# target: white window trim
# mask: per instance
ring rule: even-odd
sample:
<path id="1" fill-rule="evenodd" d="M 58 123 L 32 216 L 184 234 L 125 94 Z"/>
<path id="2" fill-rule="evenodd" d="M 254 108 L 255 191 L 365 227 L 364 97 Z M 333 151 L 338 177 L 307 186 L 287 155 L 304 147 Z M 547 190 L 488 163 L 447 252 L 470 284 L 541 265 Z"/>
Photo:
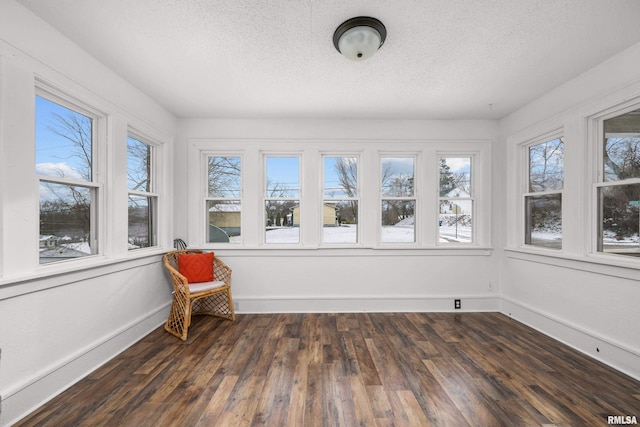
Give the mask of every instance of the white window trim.
<path id="1" fill-rule="evenodd" d="M 436 158 L 435 169 L 437 174 L 436 185 L 436 193 L 438 200 L 436 204 L 437 216 L 437 220 L 439 220 L 440 211 L 439 210 L 440 201 L 445 200 L 472 200 L 472 242 L 440 242 L 440 231 L 438 226 L 436 229 L 436 245 L 444 247 L 472 246 L 477 244 L 477 225 L 476 214 L 477 210 L 476 183 L 476 165 L 478 156 L 477 152 L 436 152 Z M 470 175 L 471 185 L 471 196 L 467 198 L 463 198 L 441 197 L 439 189 L 440 182 L 439 163 L 441 158 L 470 158 L 471 176 Z"/>
<path id="2" fill-rule="evenodd" d="M 423 241 L 421 237 L 422 227 L 422 185 L 424 178 L 420 152 L 413 150 L 409 151 L 378 151 L 378 161 L 377 176 L 378 188 L 377 223 L 377 246 L 387 248 L 395 248 L 420 247 Z M 414 201 L 414 242 L 384 242 L 382 239 L 382 202 L 386 200 L 410 200 Z M 382 181 L 382 162 L 384 158 L 413 158 L 413 174 L 414 182 L 413 195 L 404 197 L 399 196 L 395 197 L 383 196 Z"/>
<path id="3" fill-rule="evenodd" d="M 526 167 L 524 169 L 525 173 L 524 188 L 522 188 L 521 201 L 522 211 L 521 246 L 544 250 L 562 252 L 565 247 L 565 235 L 563 226 L 561 238 L 561 248 L 546 248 L 541 246 L 526 243 L 526 227 L 527 223 L 526 214 L 527 216 L 526 202 L 528 197 L 554 195 L 559 194 L 563 204 L 565 187 L 564 182 L 565 170 L 564 159 L 563 162 L 563 187 L 559 190 L 547 190 L 535 192 L 530 190 L 530 148 L 537 145 L 543 144 L 558 139 L 562 139 L 565 137 L 562 131 L 549 133 L 532 141 L 530 141 L 522 146 L 525 158 Z M 565 209 L 561 210 L 562 225 L 565 223 Z M 563 139 L 563 149 L 566 142 Z"/>
<path id="4" fill-rule="evenodd" d="M 361 220 L 361 196 L 362 187 L 361 184 L 362 168 L 361 153 L 357 152 L 345 152 L 323 151 L 320 153 L 321 163 L 321 170 L 319 183 L 320 201 L 319 211 L 318 213 L 320 221 L 318 241 L 320 246 L 330 248 L 362 247 Z M 324 200 L 339 201 L 356 201 L 358 206 L 356 241 L 355 243 L 324 243 L 323 209 Z M 332 198 L 324 198 L 324 179 L 325 175 L 324 162 L 325 157 L 356 158 L 357 166 L 357 174 L 356 197 Z"/>
<path id="5" fill-rule="evenodd" d="M 640 109 L 640 96 L 601 111 L 588 117 L 588 140 L 590 145 L 589 156 L 593 172 L 592 184 L 588 202 L 590 206 L 589 230 L 590 236 L 590 244 L 588 255 L 594 259 L 609 260 L 604 262 L 624 266 L 633 266 L 633 268 L 640 268 L 640 258 L 609 253 L 599 250 L 599 238 L 600 222 L 598 192 L 600 188 L 636 184 L 640 184 L 640 178 L 632 178 L 616 181 L 604 181 L 604 121 L 627 113 L 636 110 Z"/>
<path id="6" fill-rule="evenodd" d="M 188 211 L 189 227 L 187 237 L 189 246 L 212 250 L 232 251 L 241 256 L 288 254 L 292 256 L 305 256 L 307 250 L 321 250 L 312 253 L 317 255 L 337 253 L 352 255 L 450 254 L 471 255 L 487 255 L 491 249 L 492 202 L 490 198 L 492 174 L 492 142 L 488 140 L 312 140 L 211 139 L 195 138 L 188 140 L 187 162 L 194 166 L 188 169 Z M 206 181 L 205 159 L 207 155 L 241 155 L 243 159 L 242 183 L 243 237 L 241 244 L 207 243 L 204 231 L 205 217 L 201 208 Z M 359 157 L 359 235 L 357 244 L 323 245 L 319 202 L 323 200 L 322 187 L 322 155 Z M 438 245 L 436 241 L 437 231 L 430 223 L 437 224 L 438 169 L 433 167 L 438 156 L 445 153 L 454 156 L 474 157 L 474 198 L 474 243 Z M 264 208 L 265 154 L 279 157 L 300 156 L 301 200 L 305 205 L 301 213 L 300 244 L 264 244 Z M 419 217 L 416 221 L 416 243 L 406 244 L 380 243 L 380 155 L 391 156 L 416 156 L 415 177 L 420 193 L 416 195 Z"/>
<path id="7" fill-rule="evenodd" d="M 565 238 L 563 226 L 563 244 L 561 249 L 547 248 L 534 245 L 525 244 L 526 222 L 525 218 L 526 212 L 526 195 L 543 195 L 547 193 L 553 193 L 564 192 L 565 184 L 561 191 L 529 192 L 529 147 L 562 137 L 566 139 L 564 126 L 550 126 L 543 130 L 537 129 L 522 138 L 509 138 L 508 142 L 512 150 L 508 158 L 516 164 L 514 182 L 507 181 L 515 192 L 515 216 L 509 228 L 509 241 L 514 243 L 507 245 L 507 249 L 516 249 L 523 252 L 556 254 L 561 255 L 565 249 Z M 566 210 L 563 205 L 562 214 L 562 223 L 565 223 Z M 562 170 L 566 178 L 566 168 Z M 565 139 L 564 143 L 566 148 L 567 141 Z"/>
<path id="8" fill-rule="evenodd" d="M 308 227 L 309 220 L 304 200 L 305 190 L 305 185 L 304 181 L 305 169 L 304 161 L 305 159 L 304 152 L 296 151 L 260 151 L 262 169 L 261 170 L 262 181 L 261 192 L 261 204 L 263 213 L 268 200 L 279 201 L 297 201 L 299 205 L 299 219 L 300 223 L 298 229 L 298 242 L 294 243 L 270 243 L 266 242 L 266 219 L 265 215 L 259 215 L 261 220 L 261 236 L 260 243 L 262 247 L 297 248 L 302 247 L 306 244 L 305 237 L 305 232 Z M 298 158 L 298 197 L 267 197 L 267 157 L 282 158 Z"/>
<path id="9" fill-rule="evenodd" d="M 215 150 L 211 151 L 204 151 L 202 156 L 203 166 L 203 175 L 204 181 L 202 198 L 204 202 L 201 209 L 207 213 L 207 203 L 210 201 L 239 201 L 241 206 L 240 225 L 241 232 L 239 241 L 235 242 L 214 242 L 216 243 L 207 242 L 208 238 L 204 238 L 205 244 L 214 244 L 240 246 L 244 245 L 244 231 L 246 215 L 244 213 L 245 202 L 244 198 L 245 178 L 244 153 L 240 151 L 220 151 Z M 211 197 L 208 193 L 208 159 L 212 157 L 236 157 L 240 158 L 240 195 L 237 197 Z M 203 232 L 208 234 L 209 221 L 208 214 L 204 216 Z"/>
<path id="10" fill-rule="evenodd" d="M 108 116 L 96 109 L 89 106 L 84 102 L 37 79 L 35 83 L 34 97 L 40 97 L 92 119 L 91 164 L 91 180 L 87 181 L 73 178 L 66 178 L 35 174 L 39 185 L 43 182 L 88 188 L 92 194 L 90 232 L 91 240 L 90 245 L 92 253 L 86 256 L 59 261 L 55 261 L 43 264 L 38 261 L 36 269 L 54 270 L 59 265 L 75 264 L 90 262 L 92 258 L 102 256 L 106 253 L 108 245 L 106 237 L 105 224 L 106 220 L 105 201 L 106 200 L 104 183 L 107 175 L 107 138 Z M 36 218 L 40 218 L 39 195 Z"/>
<path id="11" fill-rule="evenodd" d="M 127 141 L 129 137 L 147 145 L 150 147 L 150 159 L 151 165 L 149 178 L 151 182 L 151 191 L 130 190 L 127 185 L 127 192 L 128 196 L 137 196 L 146 197 L 150 199 L 151 230 L 148 231 L 154 235 L 150 239 L 152 242 L 149 247 L 133 249 L 129 249 L 129 252 L 134 251 L 139 251 L 160 247 L 160 237 L 161 233 L 159 227 L 159 223 L 160 215 L 159 210 L 161 205 L 158 181 L 159 177 L 158 168 L 158 161 L 160 158 L 161 144 L 140 132 L 130 127 L 128 131 Z M 127 161 L 128 159 L 128 149 L 127 151 Z"/>

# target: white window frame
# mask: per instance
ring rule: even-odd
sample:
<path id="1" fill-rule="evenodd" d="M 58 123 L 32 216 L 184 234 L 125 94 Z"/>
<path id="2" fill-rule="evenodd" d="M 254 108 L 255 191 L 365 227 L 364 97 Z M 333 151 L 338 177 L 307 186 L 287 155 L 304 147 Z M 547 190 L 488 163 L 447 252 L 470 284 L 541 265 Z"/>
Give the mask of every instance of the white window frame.
<path id="1" fill-rule="evenodd" d="M 195 138 L 188 141 L 187 161 L 195 166 L 188 169 L 190 186 L 186 189 L 189 224 L 187 238 L 190 246 L 213 250 L 236 251 L 257 254 L 291 253 L 296 250 L 320 250 L 319 255 L 349 250 L 364 255 L 414 253 L 487 255 L 492 248 L 491 182 L 492 178 L 492 140 L 438 140 L 430 141 L 408 140 L 325 140 L 203 139 Z M 240 244 L 208 243 L 205 228 L 207 222 L 203 202 L 206 191 L 206 157 L 210 155 L 239 155 L 243 158 L 242 225 L 242 240 Z M 438 192 L 438 169 L 434 166 L 439 155 L 473 157 L 474 215 L 474 243 L 454 243 L 443 245 L 437 244 Z M 323 157 L 359 157 L 359 206 L 358 243 L 329 244 L 322 241 Z M 299 157 L 300 193 L 299 199 L 301 206 L 300 243 L 265 243 L 266 156 L 281 157 Z M 415 195 L 410 198 L 416 200 L 415 242 L 381 242 L 381 202 L 380 179 L 381 157 L 412 157 L 414 161 Z"/>
<path id="2" fill-rule="evenodd" d="M 107 119 L 106 115 L 65 93 L 37 80 L 36 83 L 34 97 L 40 97 L 92 119 L 91 156 L 91 180 L 87 181 L 79 179 L 42 175 L 35 173 L 38 183 L 38 187 L 41 183 L 48 183 L 85 188 L 91 192 L 90 223 L 90 242 L 91 254 L 85 256 L 46 263 L 38 262 L 41 269 L 65 263 L 76 262 L 104 254 L 106 250 L 105 245 L 107 240 L 104 235 L 105 212 L 103 176 L 106 170 L 106 139 Z M 38 218 L 40 218 L 40 208 L 38 202 Z"/>
<path id="3" fill-rule="evenodd" d="M 420 213 L 422 210 L 420 204 L 422 187 L 420 184 L 422 181 L 421 157 L 419 152 L 413 150 L 409 151 L 378 152 L 378 194 L 377 217 L 377 244 L 381 247 L 419 247 L 422 241 L 421 236 L 421 226 Z M 414 242 L 385 242 L 382 238 L 382 203 L 387 200 L 397 200 L 398 201 L 409 200 L 414 202 Z M 413 196 L 403 196 L 391 197 L 383 195 L 382 180 L 382 164 L 384 158 L 413 158 Z"/>
<path id="4" fill-rule="evenodd" d="M 209 219 L 207 206 L 209 202 L 222 201 L 238 201 L 240 205 L 240 229 L 241 231 L 240 238 L 234 242 L 209 242 L 208 236 L 203 239 L 206 244 L 235 245 L 242 245 L 244 242 L 244 224 L 245 220 L 244 209 L 245 204 L 244 199 L 244 187 L 245 183 L 244 174 L 245 169 L 244 162 L 245 162 L 243 152 L 223 151 L 207 151 L 203 152 L 204 190 L 203 198 L 204 202 L 202 208 L 203 212 L 207 212 L 205 215 L 204 228 L 205 237 L 209 231 Z M 208 167 L 209 159 L 213 157 L 231 157 L 240 159 L 240 195 L 237 197 L 215 197 L 209 196 Z"/>
<path id="5" fill-rule="evenodd" d="M 306 227 L 304 196 L 304 153 L 285 151 L 281 152 L 275 151 L 261 151 L 262 177 L 261 204 L 263 213 L 262 218 L 262 231 L 261 244 L 270 247 L 299 247 L 303 246 L 304 227 Z M 264 211 L 267 201 L 285 202 L 289 201 L 298 202 L 299 210 L 298 242 L 285 242 L 281 243 L 267 242 L 266 237 L 267 218 Z M 298 197 L 268 197 L 267 192 L 267 158 L 298 158 Z"/>
<path id="6" fill-rule="evenodd" d="M 127 146 L 128 144 L 128 139 L 131 138 L 148 146 L 151 166 L 150 167 L 150 176 L 147 178 L 151 181 L 150 191 L 131 190 L 127 187 L 127 192 L 128 196 L 137 196 L 149 198 L 149 213 L 150 217 L 149 222 L 149 237 L 150 243 L 148 247 L 131 249 L 128 250 L 138 250 L 157 247 L 159 246 L 159 230 L 158 232 L 159 217 L 160 196 L 158 192 L 158 161 L 159 157 L 158 153 L 160 144 L 154 141 L 133 129 L 130 128 L 127 137 Z M 128 148 L 127 150 L 127 162 L 128 160 Z M 127 232 L 127 239 L 129 237 Z"/>
<path id="7" fill-rule="evenodd" d="M 341 152 L 323 152 L 321 155 L 321 168 L 320 199 L 319 213 L 320 225 L 320 234 L 319 241 L 321 246 L 332 247 L 356 247 L 361 245 L 361 211 L 362 207 L 361 202 L 361 185 L 362 165 L 360 153 Z M 325 201 L 333 201 L 338 202 L 351 201 L 355 201 L 358 207 L 358 211 L 356 221 L 357 226 L 356 237 L 356 242 L 334 243 L 324 241 L 323 207 Z M 324 196 L 325 158 L 355 158 L 357 163 L 356 190 L 356 197 L 337 197 L 333 198 Z"/>
<path id="8" fill-rule="evenodd" d="M 590 227 L 592 231 L 590 254 L 599 257 L 618 260 L 623 263 L 638 264 L 640 260 L 639 257 L 616 254 L 603 251 L 600 239 L 601 229 L 601 221 L 599 195 L 600 189 L 606 187 L 623 186 L 636 184 L 640 185 L 640 177 L 636 178 L 632 178 L 616 181 L 605 181 L 604 170 L 604 121 L 640 109 L 640 99 L 635 99 L 630 101 L 605 110 L 600 113 L 590 117 L 590 125 L 591 135 L 590 139 L 593 148 L 592 157 L 594 159 L 593 166 L 596 172 L 593 181 L 591 195 L 592 205 Z"/>
<path id="9" fill-rule="evenodd" d="M 436 245 L 445 247 L 458 246 L 464 246 L 475 245 L 477 240 L 476 231 L 477 225 L 476 214 L 477 210 L 476 185 L 476 163 L 477 153 L 469 152 L 436 152 L 436 163 L 435 167 L 437 172 L 436 189 L 436 193 L 438 197 L 436 205 L 436 209 L 438 214 L 438 222 L 440 213 L 440 202 L 446 200 L 470 200 L 472 204 L 472 227 L 471 242 L 440 242 L 440 226 L 437 227 Z M 470 197 L 450 197 L 440 196 L 440 172 L 439 174 L 440 160 L 443 158 L 470 158 L 470 168 L 471 192 Z"/>
<path id="10" fill-rule="evenodd" d="M 534 248 L 547 251 L 562 252 L 565 246 L 564 226 L 563 228 L 560 248 L 548 248 L 538 245 L 527 243 L 527 225 L 531 222 L 527 217 L 527 197 L 560 195 L 561 205 L 561 215 L 563 225 L 564 223 L 564 212 L 565 210 L 563 206 L 564 196 L 566 169 L 564 159 L 563 162 L 563 185 L 562 189 L 558 190 L 530 191 L 530 148 L 534 146 L 542 144 L 558 139 L 562 139 L 563 147 L 566 147 L 565 135 L 563 130 L 555 130 L 530 140 L 525 143 L 521 144 L 523 162 L 524 178 L 521 190 L 521 214 L 520 240 L 521 247 Z"/>

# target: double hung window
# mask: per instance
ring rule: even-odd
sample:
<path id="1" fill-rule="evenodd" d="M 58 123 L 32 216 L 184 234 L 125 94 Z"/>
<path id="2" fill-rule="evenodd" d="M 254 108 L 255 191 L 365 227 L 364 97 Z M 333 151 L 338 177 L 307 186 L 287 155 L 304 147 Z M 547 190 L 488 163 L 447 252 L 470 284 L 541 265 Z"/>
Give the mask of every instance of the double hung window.
<path id="1" fill-rule="evenodd" d="M 155 185 L 154 168 L 154 147 L 144 142 L 139 137 L 129 136 L 127 140 L 127 176 L 128 198 L 128 242 L 130 250 L 154 246 L 157 244 L 157 233 L 156 222 L 158 197 L 154 190 Z"/>
<path id="2" fill-rule="evenodd" d="M 358 213 L 359 201 L 358 178 L 358 158 L 349 156 L 342 157 L 332 156 L 323 156 L 323 178 L 322 227 L 323 231 L 322 240 L 324 244 L 354 244 L 358 242 Z"/>
<path id="3" fill-rule="evenodd" d="M 207 237 L 207 243 L 222 242 L 239 243 L 241 239 L 242 190 L 241 157 L 234 155 L 207 156 L 207 195 L 206 199 Z"/>
<path id="4" fill-rule="evenodd" d="M 527 191 L 524 195 L 525 215 L 525 244 L 535 246 L 554 249 L 562 249 L 562 192 L 564 185 L 564 141 L 562 137 L 557 137 L 543 142 L 534 144 L 527 147 L 528 155 L 528 170 Z"/>
<path id="5" fill-rule="evenodd" d="M 598 224 L 597 251 L 636 257 L 640 255 L 640 110 L 634 110 L 602 121 L 602 142 L 599 181 L 596 185 L 597 196 Z"/>
<path id="6" fill-rule="evenodd" d="M 36 96 L 36 161 L 35 168 L 39 183 L 39 260 L 41 264 L 78 258 L 98 253 L 97 205 L 99 186 L 96 179 L 95 142 L 97 115 L 54 95 Z"/>
<path id="7" fill-rule="evenodd" d="M 415 168 L 416 160 L 415 156 L 402 157 L 398 156 L 389 157 L 383 156 L 380 163 L 381 217 L 380 242 L 385 243 L 416 243 L 416 207 Z"/>
<path id="8" fill-rule="evenodd" d="M 300 231 L 302 214 L 300 168 L 300 156 L 275 156 L 265 155 L 264 206 L 265 230 L 264 239 L 265 243 L 290 244 L 296 244 L 300 242 Z"/>
<path id="9" fill-rule="evenodd" d="M 439 208 L 438 231 L 440 243 L 473 243 L 474 192 L 472 186 L 472 157 L 439 157 Z"/>

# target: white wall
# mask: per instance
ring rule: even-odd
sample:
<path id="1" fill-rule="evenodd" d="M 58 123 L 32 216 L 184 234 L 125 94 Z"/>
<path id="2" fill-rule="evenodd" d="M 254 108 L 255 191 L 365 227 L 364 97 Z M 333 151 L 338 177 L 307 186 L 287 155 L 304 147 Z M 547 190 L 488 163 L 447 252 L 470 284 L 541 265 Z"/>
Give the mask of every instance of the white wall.
<path id="1" fill-rule="evenodd" d="M 640 76 L 637 71 L 640 60 L 640 45 L 636 45 L 501 120 L 502 150 L 497 150 L 504 158 L 502 175 L 495 193 L 507 195 L 498 202 L 505 205 L 497 211 L 504 213 L 505 229 L 496 231 L 496 245 L 507 249 L 502 253 L 501 272 L 501 311 L 635 377 L 640 378 L 640 310 L 640 267 L 638 259 L 597 254 L 591 250 L 596 230 L 592 184 L 596 181 L 593 160 L 597 137 L 589 133 L 590 117 L 610 108 L 635 100 L 640 103 Z M 522 201 L 518 194 L 518 185 L 523 179 L 523 165 L 519 163 L 520 143 L 559 128 L 565 135 L 565 190 L 563 196 L 563 251 L 543 251 L 521 246 L 522 224 Z"/>
<path id="2" fill-rule="evenodd" d="M 79 49 L 33 15 L 11 0 L 3 0 L 0 4 L 0 217 L 2 233 L 0 247 L 0 391 L 1 401 L 0 426 L 11 424 L 156 328 L 165 321 L 172 290 L 160 264 L 160 254 L 171 246 L 171 187 L 170 183 L 171 165 L 169 161 L 176 119 L 153 101 Z M 100 255 L 57 265 L 40 266 L 38 262 L 38 183 L 35 175 L 34 150 L 35 87 L 36 77 L 103 112 L 107 117 L 109 129 L 106 169 L 110 183 L 126 183 L 126 131 L 132 127 L 162 143 L 165 186 L 162 195 L 162 247 L 128 253 L 126 241 L 126 189 L 111 190 L 117 185 L 105 186 L 107 207 L 100 218 L 109 229 L 102 234 L 104 250 Z"/>
<path id="3" fill-rule="evenodd" d="M 460 248 L 425 247 L 410 249 L 385 249 L 369 245 L 371 235 L 365 236 L 363 248 L 334 249 L 304 246 L 298 249 L 276 249 L 262 245 L 253 233 L 260 234 L 260 213 L 255 213 L 256 224 L 250 221 L 243 233 L 250 233 L 246 247 L 211 246 L 233 269 L 234 301 L 238 304 L 240 312 L 365 311 L 452 311 L 454 298 L 461 298 L 464 310 L 497 310 L 497 264 L 492 252 L 490 235 L 483 239 L 482 245 Z M 198 210 L 203 204 L 200 193 L 190 198 L 189 193 L 207 175 L 198 176 L 198 149 L 207 150 L 222 146 L 241 150 L 246 147 L 270 149 L 275 143 L 293 150 L 303 149 L 311 151 L 333 150 L 336 144 L 347 150 L 375 145 L 390 150 L 407 144 L 420 148 L 436 145 L 447 150 L 462 142 L 467 147 L 490 145 L 497 135 L 496 121 L 444 121 L 292 120 L 180 120 L 177 140 L 176 173 L 176 187 L 185 189 L 176 198 L 176 203 L 184 208 L 176 212 L 175 234 L 202 246 L 198 240 L 199 234 L 191 229 L 204 220 Z M 489 149 L 484 163 L 478 163 L 477 167 L 484 170 L 486 184 L 477 226 L 490 232 L 491 216 L 491 161 Z M 253 170 L 244 177 L 255 187 L 255 197 L 259 200 L 260 168 L 258 163 L 245 166 Z M 437 223 L 437 195 L 424 202 L 423 216 L 433 209 L 433 224 Z M 361 218 L 362 227 L 377 228 L 375 214 L 377 199 L 374 194 L 371 218 Z M 435 174 L 425 177 L 425 182 L 432 183 L 438 178 L 435 156 L 431 170 Z M 373 174 L 360 178 L 377 191 Z M 369 212 L 364 203 L 361 212 Z"/>

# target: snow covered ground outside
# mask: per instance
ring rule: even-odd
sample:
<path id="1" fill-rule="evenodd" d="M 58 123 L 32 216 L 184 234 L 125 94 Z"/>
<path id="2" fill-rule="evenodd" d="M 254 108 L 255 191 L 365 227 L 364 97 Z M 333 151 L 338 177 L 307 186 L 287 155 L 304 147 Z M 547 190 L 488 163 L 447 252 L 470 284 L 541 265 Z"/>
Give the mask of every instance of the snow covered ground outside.
<path id="1" fill-rule="evenodd" d="M 323 243 L 330 244 L 345 244 L 356 243 L 357 235 L 357 225 L 343 225 L 338 227 L 327 227 L 323 228 Z M 383 226 L 381 232 L 381 241 L 384 243 L 413 243 L 415 240 L 415 231 L 413 225 L 397 225 L 395 226 Z M 444 243 L 457 242 L 468 243 L 472 242 L 472 231 L 471 227 L 458 226 L 457 231 L 455 226 L 449 227 L 439 227 L 440 233 L 440 242 Z M 299 243 L 299 228 L 295 227 L 272 228 L 266 232 L 266 243 Z"/>

